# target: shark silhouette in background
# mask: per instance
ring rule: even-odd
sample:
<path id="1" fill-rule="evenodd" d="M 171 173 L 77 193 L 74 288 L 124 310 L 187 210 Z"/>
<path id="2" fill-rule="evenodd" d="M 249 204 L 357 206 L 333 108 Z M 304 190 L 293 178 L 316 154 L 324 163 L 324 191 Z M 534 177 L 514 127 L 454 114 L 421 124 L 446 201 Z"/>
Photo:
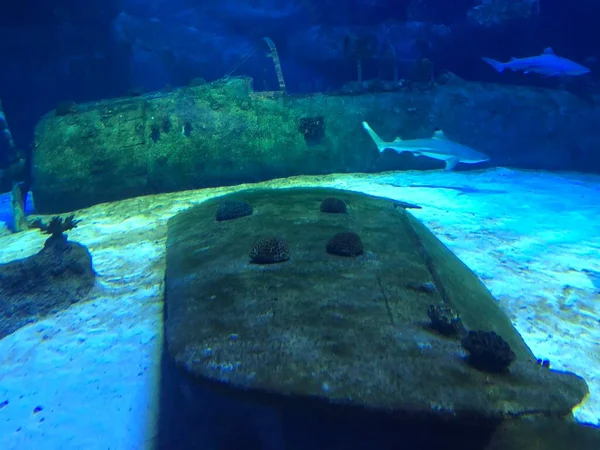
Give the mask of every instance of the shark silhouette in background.
<path id="1" fill-rule="evenodd" d="M 504 63 L 484 56 L 482 60 L 491 65 L 496 71 L 501 72 L 507 69 L 514 71 L 523 71 L 525 74 L 530 73 L 536 73 L 548 77 L 555 77 L 576 76 L 585 74 L 590 72 L 590 69 L 571 60 L 556 55 L 551 47 L 547 47 L 541 55 L 522 58 L 513 58 L 509 61 Z"/>
<path id="2" fill-rule="evenodd" d="M 399 153 L 408 152 L 412 153 L 416 156 L 427 156 L 435 159 L 445 161 L 445 170 L 452 170 L 458 162 L 472 164 L 487 161 L 491 158 L 489 156 L 469 147 L 448 139 L 441 130 L 435 132 L 431 138 L 427 138 L 404 140 L 398 137 L 394 141 L 388 142 L 381 139 L 374 131 L 367 122 L 362 122 L 363 127 L 374 141 L 377 146 L 380 153 L 387 149 L 392 149 Z"/>

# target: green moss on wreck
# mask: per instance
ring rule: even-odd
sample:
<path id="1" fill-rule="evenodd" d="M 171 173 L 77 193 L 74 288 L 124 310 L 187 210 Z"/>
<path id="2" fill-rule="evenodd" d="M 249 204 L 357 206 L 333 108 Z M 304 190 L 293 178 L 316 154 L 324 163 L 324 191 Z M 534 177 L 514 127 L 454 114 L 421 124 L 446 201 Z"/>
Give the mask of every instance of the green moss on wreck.
<path id="1" fill-rule="evenodd" d="M 521 87 L 468 83 L 452 77 L 447 84 L 423 92 L 405 88 L 394 91 L 352 95 L 327 95 L 291 96 L 270 92 L 254 93 L 250 78 L 230 78 L 208 84 L 78 106 L 75 112 L 60 117 L 51 111 L 36 127 L 36 145 L 33 157 L 33 192 L 38 212 L 57 213 L 103 202 L 152 193 L 253 182 L 302 174 L 317 174 L 337 172 L 362 172 L 416 168 L 442 168 L 442 162 L 387 152 L 381 156 L 360 125 L 363 120 L 369 122 L 384 139 L 430 137 L 435 128 L 441 128 L 454 140 L 490 155 L 509 159 L 525 145 L 530 149 L 513 157 L 542 159 L 549 166 L 561 164 L 574 144 L 582 149 L 582 157 L 600 143 L 595 128 L 600 112 L 569 93 Z"/>
<path id="2" fill-rule="evenodd" d="M 79 108 L 79 113 L 58 117 L 49 114 L 40 123 L 36 132 L 36 150 L 34 160 L 35 179 L 34 194 L 40 210 L 72 209 L 93 203 L 149 193 L 223 185 L 300 174 L 306 171 L 322 171 L 316 150 L 309 147 L 298 127 L 299 113 L 288 106 L 285 99 L 253 93 L 248 78 L 214 82 L 206 85 L 180 89 L 172 92 L 91 104 Z"/>

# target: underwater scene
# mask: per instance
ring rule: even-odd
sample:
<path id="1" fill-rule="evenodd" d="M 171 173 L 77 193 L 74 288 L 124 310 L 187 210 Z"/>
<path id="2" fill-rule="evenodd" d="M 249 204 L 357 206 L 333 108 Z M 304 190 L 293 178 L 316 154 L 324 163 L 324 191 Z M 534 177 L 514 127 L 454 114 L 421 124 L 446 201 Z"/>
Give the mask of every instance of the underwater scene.
<path id="1" fill-rule="evenodd" d="M 0 19 L 0 450 L 573 450 L 600 450 L 600 65 L 599 2 L 587 0 L 26 0 L 2 3 Z"/>

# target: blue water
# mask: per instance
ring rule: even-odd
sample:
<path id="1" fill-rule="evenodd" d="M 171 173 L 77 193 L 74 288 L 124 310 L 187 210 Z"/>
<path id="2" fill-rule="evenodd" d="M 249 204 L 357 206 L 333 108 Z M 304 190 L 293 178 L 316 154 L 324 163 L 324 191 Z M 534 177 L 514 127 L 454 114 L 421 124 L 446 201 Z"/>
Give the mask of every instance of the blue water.
<path id="1" fill-rule="evenodd" d="M 5 226 L 10 228 L 12 225 L 11 202 L 10 193 L 0 194 L 0 222 L 4 224 Z M 25 213 L 30 214 L 34 212 L 33 204 L 31 200 L 31 196 L 28 196 L 25 206 Z"/>
<path id="2" fill-rule="evenodd" d="M 34 166 L 36 146 L 43 140 L 41 120 L 72 104 L 77 109 L 101 100 L 167 97 L 177 88 L 202 85 L 231 76 L 251 77 L 254 91 L 284 93 L 291 98 L 310 99 L 311 121 L 319 117 L 319 94 L 334 95 L 349 103 L 358 95 L 402 90 L 412 104 L 380 103 L 389 109 L 376 113 L 357 111 L 343 128 L 337 124 L 305 138 L 310 156 L 318 155 L 313 174 L 336 157 L 353 170 L 358 154 L 331 155 L 319 139 L 353 129 L 369 148 L 374 164 L 360 166 L 365 173 L 409 168 L 415 172 L 390 175 L 390 186 L 421 191 L 430 226 L 486 269 L 481 277 L 499 292 L 498 304 L 511 304 L 511 318 L 539 348 L 557 350 L 556 339 L 572 340 L 574 350 L 553 365 L 569 368 L 578 353 L 593 354 L 598 348 L 599 309 L 589 298 L 600 293 L 600 266 L 594 257 L 600 249 L 589 206 L 599 188 L 581 173 L 600 174 L 600 1 L 594 0 L 83 0 L 19 0 L 2 2 L 0 17 L 0 227 L 12 225 L 9 186 L 15 181 L 37 183 L 29 171 L 7 178 L 19 157 Z M 91 247 L 98 279 L 88 310 L 79 304 L 0 339 L 0 367 L 15 378 L 5 387 L 0 372 L 0 422 L 9 432 L 0 436 L 0 450 L 67 449 L 64 442 L 92 450 L 142 450 L 161 428 L 161 449 L 282 450 L 287 432 L 287 450 L 317 449 L 426 450 L 426 444 L 394 443 L 396 419 L 366 414 L 347 420 L 333 412 L 312 418 L 309 407 L 278 409 L 225 395 L 189 381 L 160 350 L 163 321 L 164 250 L 160 241 L 165 219 L 132 214 L 117 223 L 97 208 L 98 220 L 83 222 L 82 243 Z M 62 158 L 85 165 L 89 193 L 111 176 L 115 165 L 94 142 L 95 132 L 120 132 L 125 142 L 130 122 L 98 123 L 88 129 L 67 113 L 50 140 L 57 148 L 58 168 L 49 169 L 50 175 L 65 175 L 50 198 L 69 199 L 71 173 L 61 173 Z M 480 165 L 464 156 L 454 172 L 442 172 L 446 155 L 427 158 L 393 149 L 394 138 L 429 140 L 442 125 L 453 142 L 469 147 L 484 146 L 492 158 Z M 191 167 L 171 165 L 166 153 L 147 167 L 182 167 L 170 180 L 148 178 L 135 193 L 151 193 L 156 184 L 166 190 L 191 189 L 208 163 L 196 160 Z M 187 137 L 217 123 L 218 103 L 202 111 L 189 109 L 181 132 Z M 120 187 L 111 186 L 95 197 L 99 203 L 134 188 L 146 169 L 146 161 L 133 171 L 116 169 Z M 380 154 L 360 126 L 368 119 L 390 146 Z M 451 210 L 464 215 L 468 230 L 456 238 L 450 225 L 440 225 Z M 261 167 L 262 161 L 241 161 L 229 154 L 214 167 Z M 25 248 L 18 235 L 3 235 L 0 249 L 11 247 L 16 259 Z M 68 376 L 78 377 L 74 393 L 52 387 Z M 253 125 L 239 121 L 220 124 L 235 136 Z M 155 129 L 146 139 L 136 135 L 132 147 L 161 143 Z M 598 371 L 590 364 L 593 405 L 598 403 Z M 515 278 L 500 280 L 494 275 L 493 257 Z M 0 322 L 14 312 L 5 298 L 0 298 Z M 469 247 L 483 234 L 491 243 L 486 250 Z M 84 150 L 79 154 L 73 136 L 85 129 Z M 120 390 L 145 393 L 128 405 Z M 585 414 L 594 425 L 600 423 L 600 412 L 590 407 Z M 570 181 L 560 183 L 563 172 L 578 172 Z M 35 213 L 31 197 L 27 196 L 26 214 Z M 141 116 L 145 122 L 154 119 L 144 105 Z M 452 178 L 460 171 L 473 171 L 470 178 Z M 542 220 L 544 236 L 531 236 Z M 90 206 L 78 197 L 72 209 Z M 40 266 L 24 284 L 35 284 Z M 264 174 L 253 173 L 246 181 L 263 180 Z M 121 345 L 127 347 L 116 358 L 111 350 Z M 147 229 L 160 230 L 145 241 Z M 147 145 L 140 154 L 155 156 Z M 445 98 L 442 90 L 459 86 Z M 502 186 L 484 180 L 502 178 Z M 507 207 L 512 213 L 493 215 Z M 447 437 L 461 439 L 446 428 Z M 0 269 L 0 284 L 8 279 Z M 528 265 L 545 268 L 529 272 Z M 265 173 L 279 173 L 271 166 Z"/>

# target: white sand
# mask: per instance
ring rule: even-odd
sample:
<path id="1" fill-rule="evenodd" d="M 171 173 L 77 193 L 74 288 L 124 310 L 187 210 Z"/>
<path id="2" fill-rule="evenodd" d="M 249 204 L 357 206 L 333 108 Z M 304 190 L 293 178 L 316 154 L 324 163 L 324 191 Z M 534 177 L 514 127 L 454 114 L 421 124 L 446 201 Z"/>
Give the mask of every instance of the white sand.
<path id="1" fill-rule="evenodd" d="M 77 304 L 60 314 L 21 329 L 0 341 L 0 405 L 7 399 L 9 403 L 0 409 L 0 449 L 150 449 L 156 430 L 160 353 L 162 349 L 162 303 L 165 256 L 166 221 L 174 214 L 209 197 L 248 186 L 145 197 L 89 208 L 76 214 L 82 221 L 69 237 L 89 247 L 98 277 L 89 302 Z M 600 424 L 600 199 L 600 177 L 571 174 L 552 174 L 499 169 L 482 172 L 411 172 L 370 175 L 337 175 L 279 180 L 262 185 L 275 187 L 319 185 L 350 189 L 420 204 L 423 210 L 411 210 L 486 283 L 537 357 L 550 359 L 553 369 L 575 371 L 587 380 L 592 394 L 575 412 L 578 421 Z M 15 235 L 0 233 L 0 264 L 36 253 L 46 239 L 35 230 Z M 434 185 L 447 187 L 417 187 L 413 185 Z M 44 409 L 33 414 L 37 405 Z"/>

